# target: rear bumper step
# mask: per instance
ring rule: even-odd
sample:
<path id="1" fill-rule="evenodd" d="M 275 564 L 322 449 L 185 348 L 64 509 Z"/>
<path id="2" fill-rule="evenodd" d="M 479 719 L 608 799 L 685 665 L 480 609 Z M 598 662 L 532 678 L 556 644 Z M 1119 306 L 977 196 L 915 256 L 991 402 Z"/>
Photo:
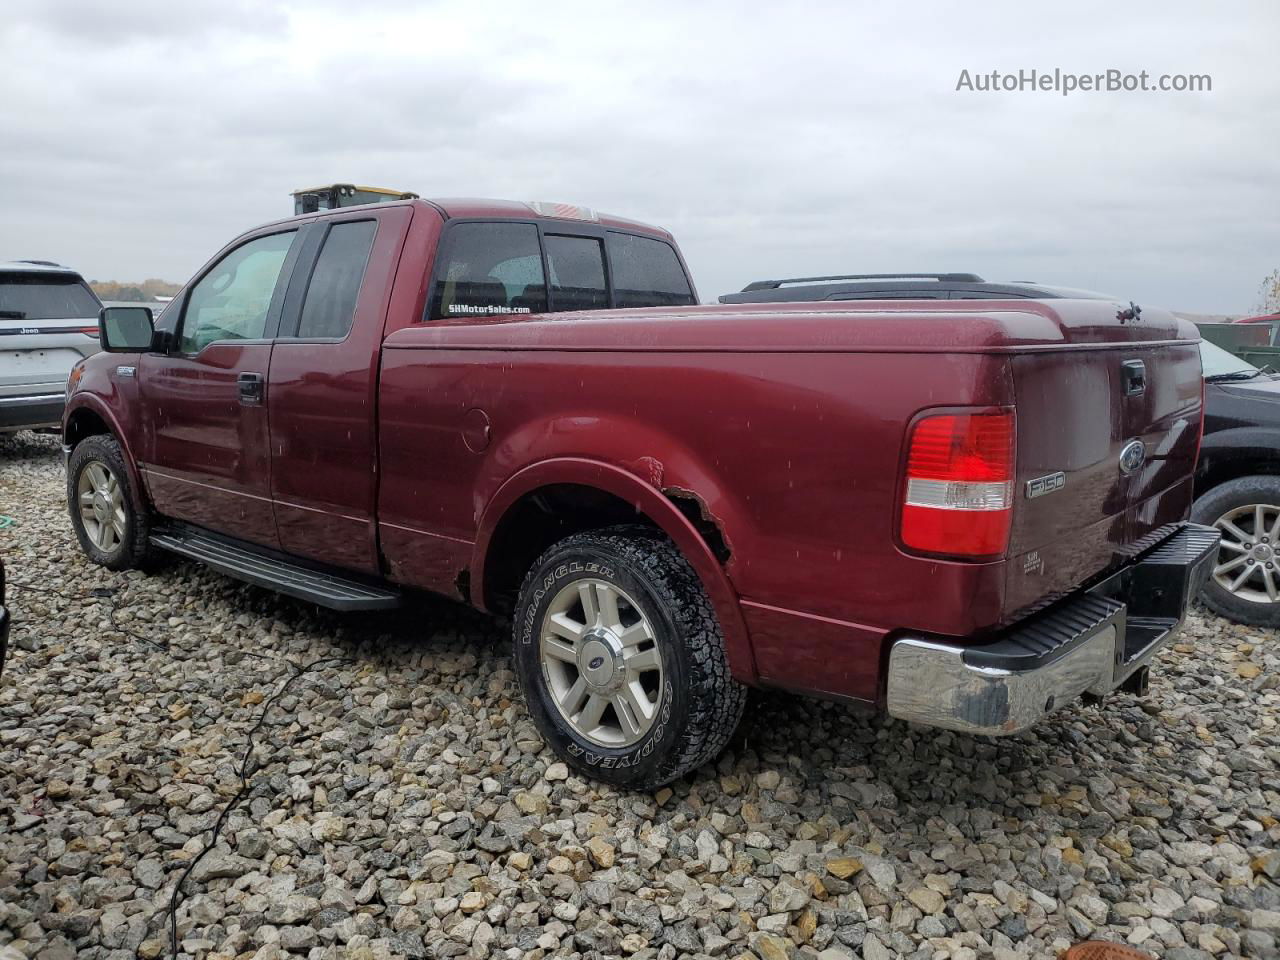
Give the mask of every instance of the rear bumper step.
<path id="1" fill-rule="evenodd" d="M 153 545 L 177 554 L 200 561 L 212 569 L 244 581 L 339 611 L 379 610 L 398 607 L 402 601 L 402 594 L 392 587 L 317 566 L 273 551 L 181 524 L 157 528 L 149 538 Z"/>
<path id="2" fill-rule="evenodd" d="M 939 640 L 906 636 L 895 641 L 889 655 L 887 712 L 903 720 L 976 734 L 1003 735 L 1026 730 L 1046 714 L 1086 693 L 1102 696 L 1123 685 L 1178 633 L 1189 605 L 1208 578 L 1216 558 L 1219 536 L 1215 529 L 1188 523 L 1141 557 L 1102 582 L 1021 623 L 993 642 L 963 646 Z"/>

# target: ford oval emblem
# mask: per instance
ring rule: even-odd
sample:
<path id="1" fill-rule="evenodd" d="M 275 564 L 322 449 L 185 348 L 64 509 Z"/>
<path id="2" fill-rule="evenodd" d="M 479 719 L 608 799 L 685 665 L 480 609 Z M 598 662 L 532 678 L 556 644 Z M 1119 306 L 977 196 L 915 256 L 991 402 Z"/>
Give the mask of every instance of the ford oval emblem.
<path id="1" fill-rule="evenodd" d="M 1119 468 L 1122 474 L 1129 475 L 1137 471 L 1144 465 L 1146 458 L 1146 450 L 1144 442 L 1135 438 L 1125 445 L 1121 452 L 1119 462 Z"/>
<path id="2" fill-rule="evenodd" d="M 601 656 L 597 656 L 592 658 L 588 665 L 588 669 L 594 670 L 598 669 L 604 664 L 604 658 Z"/>

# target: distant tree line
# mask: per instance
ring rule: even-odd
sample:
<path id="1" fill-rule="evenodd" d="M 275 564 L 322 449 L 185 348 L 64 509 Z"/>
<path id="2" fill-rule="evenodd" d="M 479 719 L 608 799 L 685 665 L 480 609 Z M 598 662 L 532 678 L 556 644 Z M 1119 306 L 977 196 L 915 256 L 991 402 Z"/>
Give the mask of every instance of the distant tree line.
<path id="1" fill-rule="evenodd" d="M 1259 300 L 1254 308 L 1257 313 L 1261 315 L 1276 313 L 1280 313 L 1280 269 L 1276 269 L 1264 279 L 1259 290 Z"/>
<path id="2" fill-rule="evenodd" d="M 101 300 L 152 302 L 157 297 L 173 297 L 179 290 L 181 285 L 153 278 L 140 282 L 90 281 L 90 286 Z"/>

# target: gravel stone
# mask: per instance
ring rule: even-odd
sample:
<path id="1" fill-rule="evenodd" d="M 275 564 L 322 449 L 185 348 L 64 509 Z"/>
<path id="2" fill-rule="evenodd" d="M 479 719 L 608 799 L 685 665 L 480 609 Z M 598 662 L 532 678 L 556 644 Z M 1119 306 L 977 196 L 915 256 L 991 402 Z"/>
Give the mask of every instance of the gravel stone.
<path id="1" fill-rule="evenodd" d="M 16 625 L 0 692 L 0 954 L 55 960 L 168 956 L 168 894 L 194 857 L 213 843 L 186 884 L 177 917 L 182 960 L 396 960 L 400 958 L 759 958 L 763 960 L 1039 960 L 1086 936 L 1135 945 L 1165 960 L 1276 958 L 1280 927 L 1280 643 L 1276 635 L 1193 611 L 1178 642 L 1156 656 L 1148 700 L 1117 693 L 1100 706 L 1073 704 L 1015 738 L 989 739 L 916 728 L 816 700 L 762 692 L 726 755 L 653 796 L 627 794 L 574 775 L 544 747 L 519 700 L 504 625 L 441 599 L 390 613 L 341 616 L 173 560 L 149 574 L 111 572 L 87 563 L 70 534 L 58 442 L 26 433 L 0 440 L 0 503 L 15 522 L 0 531 Z M 215 841 L 209 832 L 241 785 L 237 772 L 253 730 L 258 770 Z"/>

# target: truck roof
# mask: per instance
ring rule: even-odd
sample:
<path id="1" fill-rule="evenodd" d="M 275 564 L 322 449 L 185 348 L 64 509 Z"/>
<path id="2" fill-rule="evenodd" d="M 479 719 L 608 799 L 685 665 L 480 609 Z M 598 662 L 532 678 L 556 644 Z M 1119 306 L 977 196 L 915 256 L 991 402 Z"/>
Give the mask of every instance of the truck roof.
<path id="1" fill-rule="evenodd" d="M 376 204 L 378 208 L 397 205 L 413 205 L 430 207 L 447 219 L 460 218 L 531 219 L 586 223 L 656 236 L 670 240 L 673 234 L 660 227 L 569 204 L 518 201 L 482 198 L 424 198 Z M 344 207 L 300 216 L 321 217 L 347 215 L 360 207 Z M 290 217 L 274 221 L 268 221 L 266 225 L 296 218 Z"/>

